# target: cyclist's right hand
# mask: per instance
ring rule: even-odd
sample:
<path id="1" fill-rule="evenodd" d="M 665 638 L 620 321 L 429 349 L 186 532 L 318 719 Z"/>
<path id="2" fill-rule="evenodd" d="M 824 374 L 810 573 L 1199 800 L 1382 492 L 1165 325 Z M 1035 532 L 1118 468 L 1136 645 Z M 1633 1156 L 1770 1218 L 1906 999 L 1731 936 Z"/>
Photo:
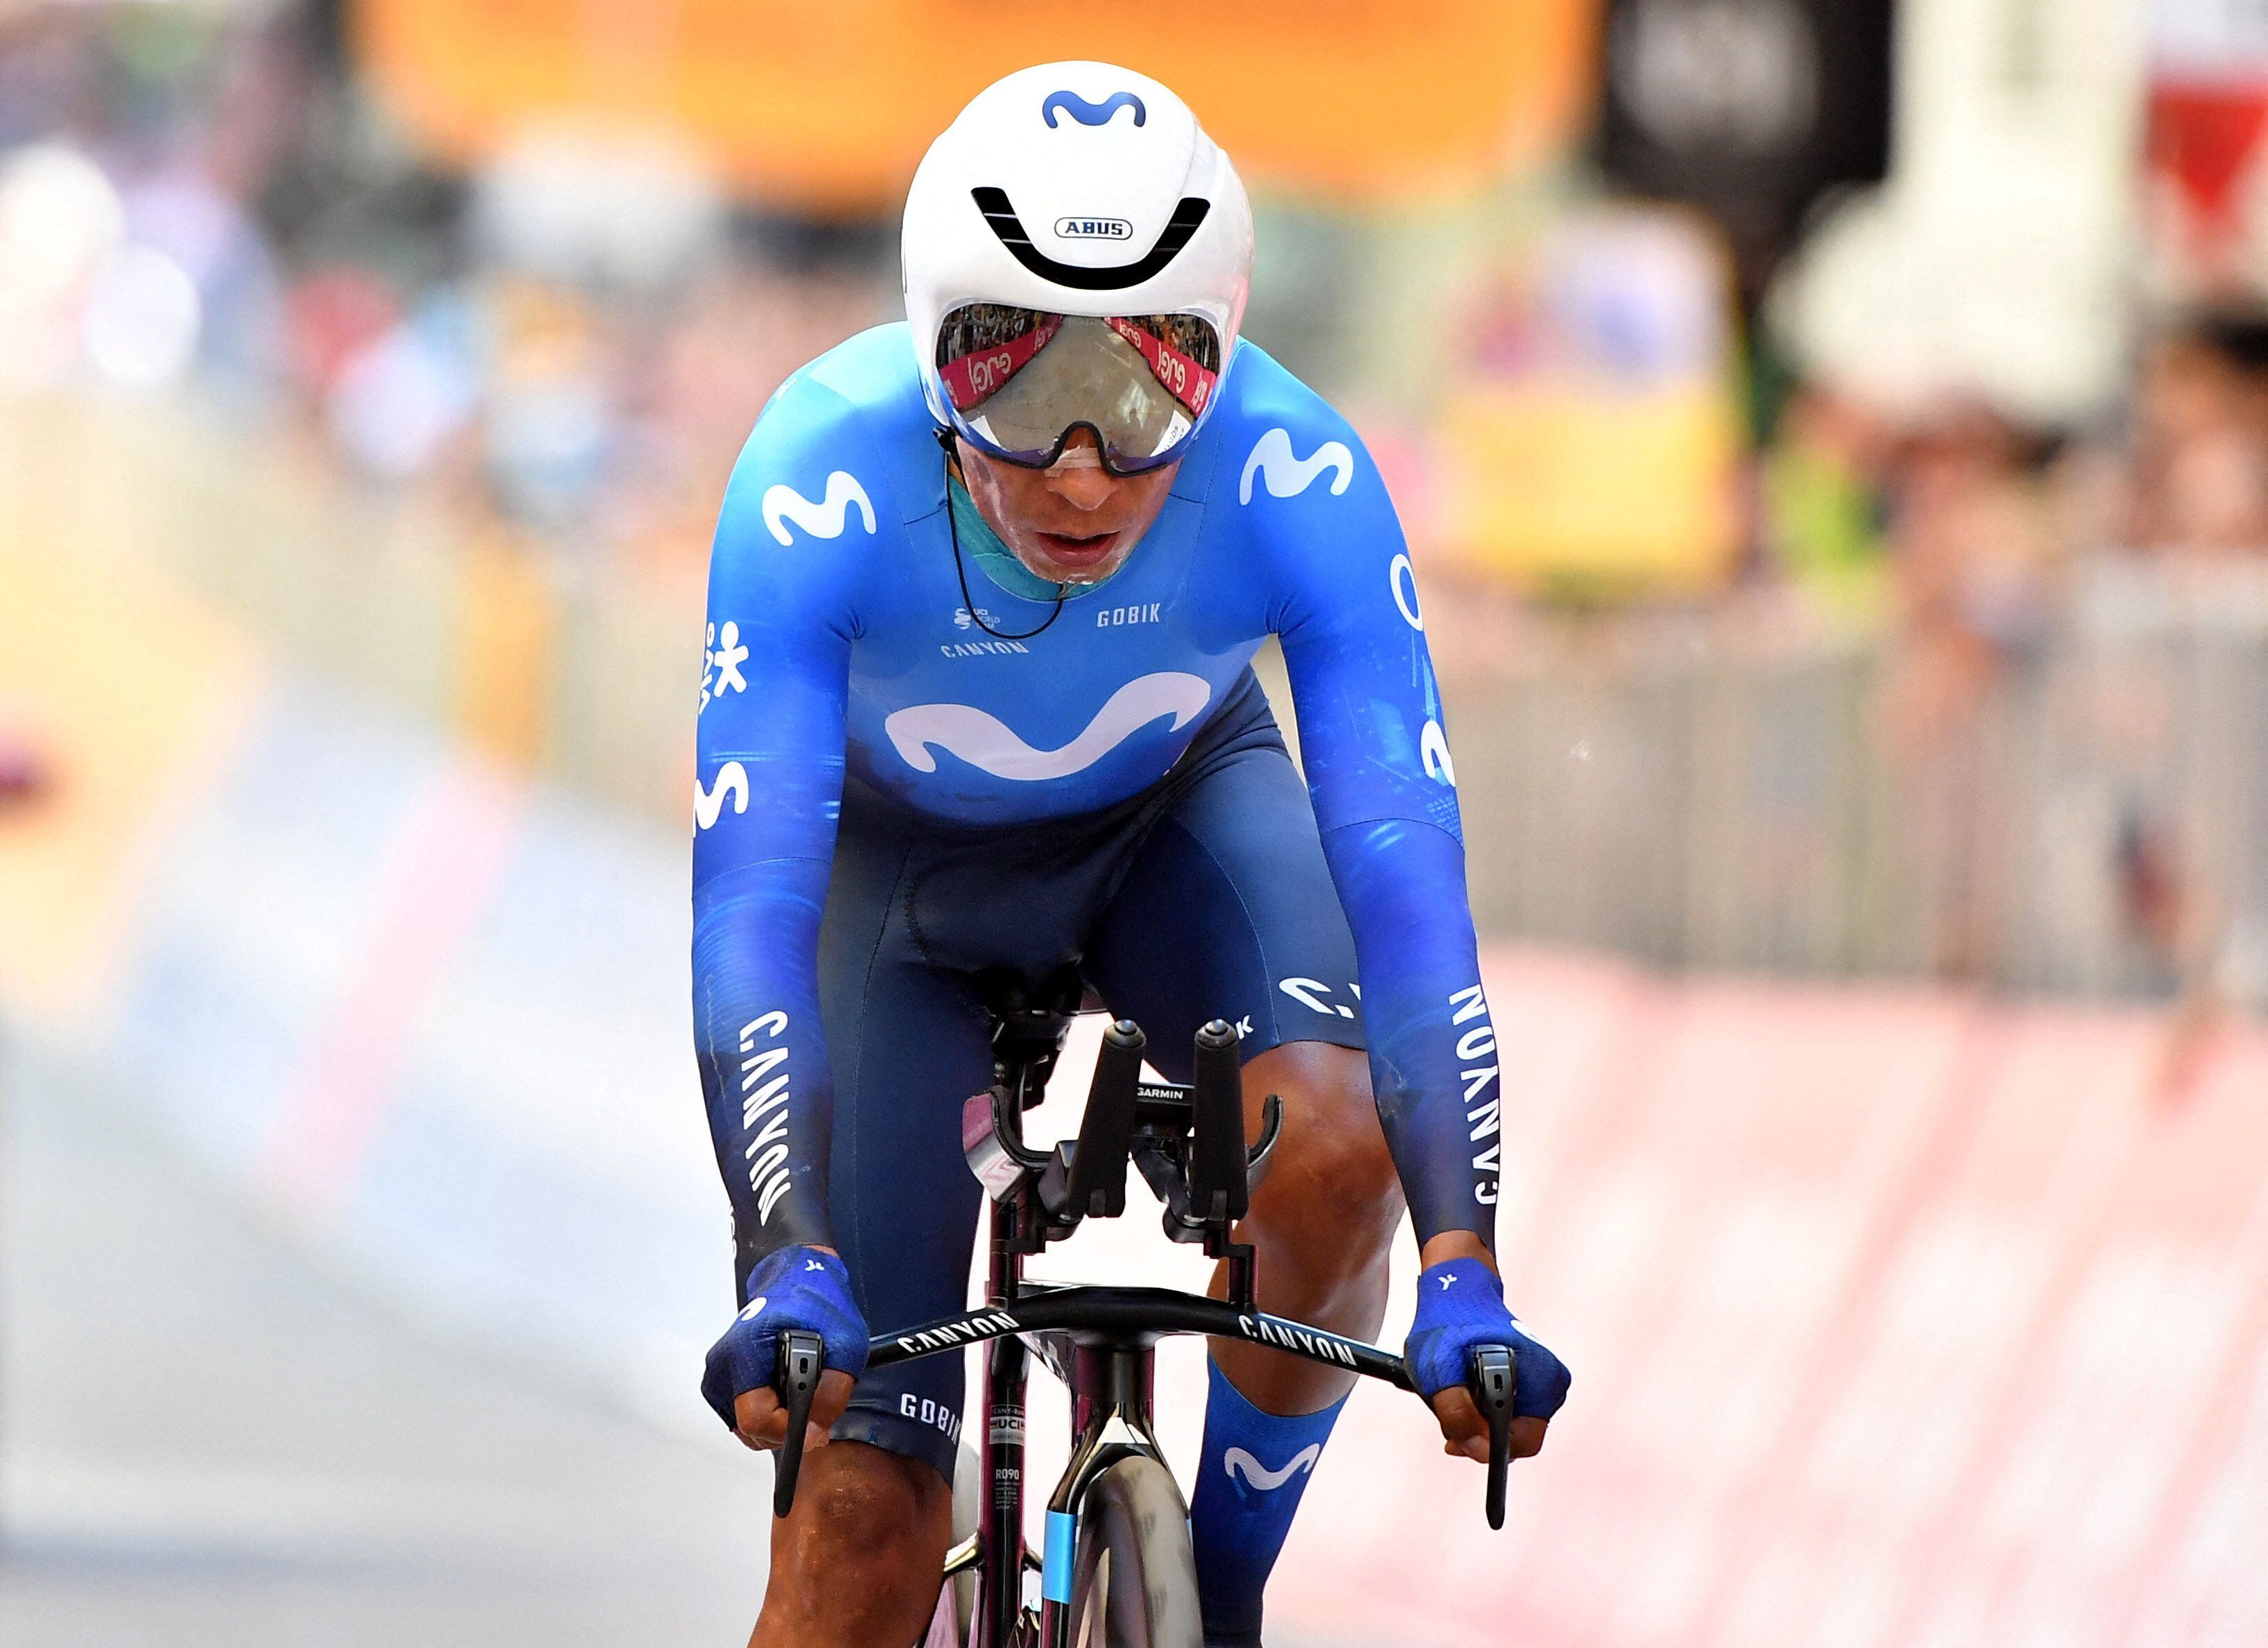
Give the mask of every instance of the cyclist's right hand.
<path id="1" fill-rule="evenodd" d="M 748 1303 L 709 1353 L 701 1393 L 719 1416 L 750 1448 L 777 1449 L 786 1437 L 787 1415 L 772 1384 L 777 1369 L 778 1336 L 785 1330 L 799 1329 L 818 1335 L 823 1343 L 823 1374 L 812 1403 L 805 1439 L 806 1448 L 821 1446 L 849 1401 L 855 1379 L 865 1369 L 868 1339 L 866 1327 L 854 1298 L 847 1268 L 830 1249 L 793 1245 L 773 1253 L 757 1264 L 747 1282 Z"/>
<path id="2" fill-rule="evenodd" d="M 1491 1454 L 1491 1431 L 1467 1383 L 1473 1376 L 1473 1353 L 1479 1345 L 1499 1346 L 1513 1350 L 1515 1371 L 1509 1448 L 1512 1458 L 1533 1457 L 1543 1445 L 1546 1426 L 1565 1400 L 1572 1380 L 1559 1357 L 1524 1332 L 1504 1302 L 1501 1282 L 1491 1261 L 1462 1254 L 1435 1263 L 1420 1274 L 1417 1312 L 1404 1352 L 1414 1386 L 1437 1414 L 1447 1452 L 1487 1463 Z"/>

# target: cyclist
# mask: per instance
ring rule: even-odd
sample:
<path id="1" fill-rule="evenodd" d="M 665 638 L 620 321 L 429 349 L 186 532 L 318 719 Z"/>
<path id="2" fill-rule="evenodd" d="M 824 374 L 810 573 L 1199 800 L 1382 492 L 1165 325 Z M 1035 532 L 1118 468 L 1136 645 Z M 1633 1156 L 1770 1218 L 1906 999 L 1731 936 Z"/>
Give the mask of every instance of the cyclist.
<path id="1" fill-rule="evenodd" d="M 755 1643 L 889 1648 L 919 1637 L 936 1599 L 962 1408 L 961 1360 L 929 1357 L 862 1379 L 866 1338 L 962 1309 L 980 1193 L 961 1157 L 961 1103 L 992 1079 L 980 976 L 1077 964 L 1110 1008 L 1145 1026 L 1155 1063 L 1185 1081 L 1197 1025 L 1223 1016 L 1239 1030 L 1248 1110 L 1280 1092 L 1285 1132 L 1241 1235 L 1257 1247 L 1263 1307 L 1365 1338 L 1381 1326 L 1389 1245 L 1407 1201 L 1425 1267 L 1407 1355 L 1451 1452 L 1486 1458 L 1485 1430 L 1462 1384 L 1472 1344 L 1516 1346 L 1515 1452 L 1535 1453 L 1568 1376 L 1507 1314 L 1490 1249 L 1501 1148 L 1499 1053 L 1477 970 L 1452 766 L 1409 555 L 1381 477 L 1350 426 L 1240 332 L 1252 255 L 1251 212 L 1236 173 L 1177 97 L 1152 79 L 1101 63 L 1064 63 L 1019 71 L 979 94 L 928 151 L 902 219 L 906 321 L 858 336 L 793 374 L 764 410 L 729 482 L 716 538 L 697 749 L 694 966 L 697 1046 L 715 1146 L 734 1211 L 741 1312 L 711 1355 L 703 1394 L 747 1444 L 776 1447 L 786 1423 L 770 1388 L 776 1334 L 792 1326 L 822 1336 L 826 1363 L 795 1512 L 777 1530 Z M 1353 1377 L 1249 1345 L 1216 1343 L 1191 1521 L 1209 1644 L 1257 1644 L 1263 1585 Z M 1248 663 L 1267 634 L 1281 638 L 1302 731 L 1305 790 Z"/>

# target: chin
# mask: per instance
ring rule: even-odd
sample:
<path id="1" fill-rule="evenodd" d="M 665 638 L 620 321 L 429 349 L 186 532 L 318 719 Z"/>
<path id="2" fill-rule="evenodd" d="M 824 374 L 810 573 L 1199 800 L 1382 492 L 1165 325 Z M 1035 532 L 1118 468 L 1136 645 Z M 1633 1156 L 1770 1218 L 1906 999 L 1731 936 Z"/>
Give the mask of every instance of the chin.
<path id="1" fill-rule="evenodd" d="M 1116 574 L 1124 565 L 1130 553 L 1130 548 L 1114 554 L 1102 562 L 1081 567 L 1070 567 L 1056 564 L 1041 574 L 1054 582 L 1080 585 L 1099 583 Z"/>

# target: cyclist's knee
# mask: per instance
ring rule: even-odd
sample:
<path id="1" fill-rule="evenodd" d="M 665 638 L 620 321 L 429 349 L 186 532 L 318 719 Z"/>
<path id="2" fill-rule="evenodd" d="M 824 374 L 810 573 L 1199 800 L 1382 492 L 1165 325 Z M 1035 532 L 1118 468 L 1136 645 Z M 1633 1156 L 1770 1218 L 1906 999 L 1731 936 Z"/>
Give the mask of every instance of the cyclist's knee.
<path id="1" fill-rule="evenodd" d="M 941 1478 L 926 1465 L 869 1445 L 840 1441 L 808 1456 L 793 1513 L 775 1556 L 773 1584 L 791 1588 L 793 1611 L 850 1640 L 864 1641 L 916 1637 L 935 1601 L 942 1558 L 950 1537 L 950 1491 Z"/>
<path id="2" fill-rule="evenodd" d="M 1271 1203 L 1299 1203 L 1298 1212 L 1336 1223 L 1350 1238 L 1366 1244 L 1391 1233 L 1403 1209 L 1399 1182 L 1372 1097 L 1366 1064 L 1360 1052 L 1321 1044 L 1292 1044 L 1256 1056 L 1247 1068 L 1248 1087 L 1257 1075 L 1264 1090 L 1281 1094 L 1285 1109 L 1284 1132 L 1267 1187 Z"/>

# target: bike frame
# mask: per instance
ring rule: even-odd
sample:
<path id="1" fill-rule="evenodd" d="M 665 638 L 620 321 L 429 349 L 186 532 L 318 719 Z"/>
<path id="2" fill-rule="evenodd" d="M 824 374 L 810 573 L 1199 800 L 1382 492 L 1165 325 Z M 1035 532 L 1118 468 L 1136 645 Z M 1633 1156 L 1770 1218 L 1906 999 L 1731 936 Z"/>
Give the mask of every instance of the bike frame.
<path id="1" fill-rule="evenodd" d="M 869 1369 L 985 1343 L 985 1423 L 977 1445 L 983 1498 L 976 1533 L 948 1556 L 946 1578 L 974 1570 L 978 1587 L 968 1648 L 1068 1648 L 1071 1563 L 1079 1502 L 1095 1474 L 1131 1452 L 1163 1459 L 1153 1431 L 1154 1349 L 1159 1338 L 1179 1334 L 1241 1339 L 1413 1391 L 1403 1360 L 1368 1343 L 1212 1298 L 1164 1289 L 1033 1286 L 1022 1277 L 1023 1254 L 1012 1247 L 1013 1211 L 994 1204 L 991 1285 L 985 1306 L 871 1343 Z M 1049 1498 L 1042 1572 L 1042 1605 L 1035 1638 L 1026 1637 L 1021 1571 L 1034 1563 L 1024 1540 L 1026 1400 L 1031 1353 L 1023 1334 L 1059 1337 L 1070 1349 L 1058 1368 L 1071 1395 L 1073 1442 L 1070 1461 Z"/>
<path id="2" fill-rule="evenodd" d="M 945 1578 L 974 1573 L 977 1593 L 967 1648 L 1070 1648 L 1078 1523 L 1088 1488 L 1103 1471 L 1132 1454 L 1163 1461 L 1152 1424 L 1155 1345 L 1173 1334 L 1242 1340 L 1414 1392 L 1404 1359 L 1380 1348 L 1257 1310 L 1254 1253 L 1231 1234 L 1279 1132 L 1281 1104 L 1268 1100 L 1260 1144 L 1246 1148 L 1233 1031 L 1218 1021 L 1197 1034 L 1198 1081 L 1193 1088 L 1138 1082 L 1141 1033 L 1123 1023 L 1108 1031 L 1078 1145 L 1042 1158 L 1023 1145 L 1021 1115 L 1041 1098 L 1071 1016 L 1069 1006 L 1030 1001 L 996 1014 L 995 1087 L 964 1107 L 963 1142 L 972 1169 L 990 1195 L 987 1297 L 983 1306 L 869 1342 L 868 1370 L 984 1345 L 984 1424 L 979 1438 L 981 1506 L 976 1532 L 947 1556 Z M 1161 1197 L 1169 1238 L 1197 1243 L 1226 1265 L 1226 1300 L 1163 1289 L 1049 1285 L 1027 1280 L 1024 1262 L 1091 1216 L 1117 1216 L 1124 1208 L 1124 1170 L 1131 1160 Z M 1048 1498 L 1042 1554 L 1035 1560 L 1025 1542 L 1027 1388 L 1035 1351 L 1060 1375 L 1072 1397 L 1071 1460 Z M 778 1390 L 790 1418 L 775 1486 L 775 1514 L 788 1515 L 799 1472 L 803 1427 L 818 1382 L 821 1346 L 816 1335 L 789 1329 L 781 1333 Z M 1513 1388 L 1510 1348 L 1476 1349 L 1469 1387 L 1491 1430 L 1486 1510 L 1491 1527 L 1502 1526 Z M 1023 1573 L 1040 1569 L 1042 1601 L 1036 1620 L 1023 1604 Z M 1106 1061 L 1113 1065 L 1114 1101 L 1101 1105 Z"/>
<path id="3" fill-rule="evenodd" d="M 1256 1277 L 1250 1249 L 1219 1242 L 1229 1267 L 1229 1301 L 1152 1288 L 1054 1287 L 1027 1281 L 1025 1260 L 1047 1245 L 1035 1185 L 1027 1180 L 990 1203 L 988 1284 L 984 1306 L 902 1334 L 878 1337 L 869 1345 L 869 1369 L 984 1343 L 984 1422 L 977 1446 L 982 1500 L 976 1533 L 947 1557 L 946 1578 L 974 1570 L 977 1586 L 968 1648 L 1069 1648 L 1073 1554 L 1079 1507 L 1086 1489 L 1099 1474 L 1130 1453 L 1163 1460 L 1152 1422 L 1155 1345 L 1176 1333 L 1244 1339 L 1412 1390 L 1403 1360 L 1376 1347 L 1252 1309 Z M 1073 1441 L 1069 1462 L 1048 1499 L 1041 1568 L 1042 1601 L 1035 1632 L 1024 1604 L 1022 1574 L 1034 1561 L 1025 1541 L 1027 1393 L 1032 1351 L 1024 1336 L 1035 1334 L 1071 1393 Z M 1021 1112 L 1042 1090 L 1061 1033 L 1005 1047 L 1000 1070 L 1006 1103 L 992 1106 L 991 1124 L 1020 1146 Z"/>

